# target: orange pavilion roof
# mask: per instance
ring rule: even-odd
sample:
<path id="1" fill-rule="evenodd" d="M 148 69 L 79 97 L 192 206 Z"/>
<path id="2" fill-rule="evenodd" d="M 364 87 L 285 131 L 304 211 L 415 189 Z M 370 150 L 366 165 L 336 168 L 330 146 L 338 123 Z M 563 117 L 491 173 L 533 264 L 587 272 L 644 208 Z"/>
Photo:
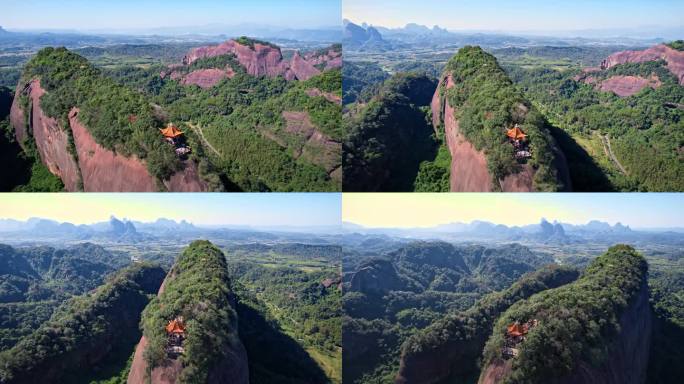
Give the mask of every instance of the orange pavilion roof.
<path id="1" fill-rule="evenodd" d="M 512 128 L 507 130 L 507 136 L 512 139 L 517 140 L 523 140 L 525 139 L 527 135 L 516 125 L 516 126 Z"/>
<path id="2" fill-rule="evenodd" d="M 159 130 L 162 134 L 162 135 L 168 138 L 175 138 L 179 136 L 183 135 L 183 132 L 179 130 L 176 126 L 170 123 L 169 124 L 166 128 L 162 129 Z"/>
<path id="3" fill-rule="evenodd" d="M 514 337 L 521 336 L 527 333 L 527 331 L 523 326 L 518 323 L 512 323 L 514 324 L 510 324 L 507 328 L 507 334 Z"/>
<path id="4" fill-rule="evenodd" d="M 175 319 L 171 321 L 170 321 L 168 325 L 165 328 L 168 334 L 169 333 L 183 333 L 185 332 L 185 328 L 183 322 L 176 319 Z"/>

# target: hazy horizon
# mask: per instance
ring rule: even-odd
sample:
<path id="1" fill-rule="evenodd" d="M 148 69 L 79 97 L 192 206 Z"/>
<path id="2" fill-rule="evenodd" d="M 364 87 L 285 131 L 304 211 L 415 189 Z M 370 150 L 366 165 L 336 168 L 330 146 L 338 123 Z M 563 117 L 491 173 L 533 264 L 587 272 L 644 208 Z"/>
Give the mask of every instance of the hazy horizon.
<path id="1" fill-rule="evenodd" d="M 133 221 L 153 222 L 160 218 L 178 221 L 185 220 L 199 226 L 302 227 L 325 227 L 341 225 L 340 194 L 314 193 L 251 193 L 229 194 L 199 193 L 151 193 L 47 194 L 0 194 L 0 219 L 10 219 L 25 221 L 31 218 L 41 218 L 76 224 L 91 224 L 106 221 L 112 216 Z"/>
<path id="2" fill-rule="evenodd" d="M 47 0 L 4 0 L 3 5 L 3 12 L 0 16 L 0 26 L 8 30 L 22 30 L 105 31 L 123 31 L 194 26 L 227 25 L 239 26 L 249 24 L 273 27 L 310 29 L 340 25 L 341 0 L 292 0 L 285 2 L 277 0 L 236 0 L 227 2 L 219 0 L 198 0 L 191 2 L 180 0 L 119 0 L 115 2 L 103 0 L 65 0 L 58 2 Z M 28 13 L 32 17 L 25 17 Z"/>
<path id="3" fill-rule="evenodd" d="M 576 193 L 572 194 L 554 193 L 531 193 L 480 194 L 474 193 L 442 194 L 438 193 L 405 194 L 398 193 L 379 196 L 365 194 L 343 194 L 342 199 L 342 221 L 370 228 L 427 228 L 459 222 L 485 221 L 510 226 L 521 226 L 539 223 L 544 218 L 570 224 L 585 224 L 593 219 L 613 224 L 619 222 L 634 228 L 684 228 L 684 196 L 674 193 L 639 194 L 635 193 Z"/>
<path id="4" fill-rule="evenodd" d="M 668 31 L 668 35 L 676 34 L 679 38 L 684 38 L 684 22 L 681 16 L 684 12 L 684 2 L 671 0 L 629 0 L 625 1 L 609 0 L 600 2 L 585 0 L 570 2 L 561 1 L 523 0 L 512 2 L 501 0 L 467 0 L 445 3 L 438 0 L 424 0 L 419 3 L 406 0 L 344 0 L 342 13 L 343 18 L 360 23 L 390 28 L 400 28 L 410 23 L 414 23 L 430 27 L 438 25 L 451 31 L 475 31 L 489 33 L 498 33 L 576 37 L 610 35 L 614 31 L 620 31 L 619 35 L 642 35 L 643 38 L 672 37 L 658 35 Z"/>

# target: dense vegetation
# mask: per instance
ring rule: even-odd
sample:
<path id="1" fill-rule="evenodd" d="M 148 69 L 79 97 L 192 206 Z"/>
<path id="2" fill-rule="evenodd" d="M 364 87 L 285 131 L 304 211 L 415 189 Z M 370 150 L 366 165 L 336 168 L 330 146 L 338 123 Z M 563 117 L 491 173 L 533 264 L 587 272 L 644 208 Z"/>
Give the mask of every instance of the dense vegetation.
<path id="1" fill-rule="evenodd" d="M 252 49 L 254 49 L 255 44 L 258 44 L 267 46 L 278 49 L 279 47 L 276 45 L 265 41 L 259 40 L 245 36 L 242 36 L 234 40 L 241 45 L 249 46 Z"/>
<path id="2" fill-rule="evenodd" d="M 646 286 L 647 267 L 646 260 L 630 246 L 616 245 L 592 261 L 578 281 L 562 287 L 545 291 L 513 305 L 500 317 L 485 348 L 483 366 L 487 365 L 500 358 L 507 325 L 517 321 L 523 322 L 536 318 L 540 324 L 530 330 L 525 341 L 519 347 L 519 355 L 512 360 L 512 369 L 503 382 L 512 383 L 543 382 L 570 374 L 582 361 L 598 368 L 609 356 L 611 341 L 624 329 L 620 323 L 620 316 Z"/>
<path id="3" fill-rule="evenodd" d="M 430 121 L 429 106 L 436 84 L 434 80 L 422 75 L 409 73 L 396 75 L 386 81 L 380 88 L 377 95 L 364 106 L 352 107 L 358 109 L 351 112 L 349 117 L 344 119 L 344 130 L 349 134 L 344 143 L 342 158 L 344 178 L 342 187 L 346 191 L 413 191 L 421 162 L 434 160 L 441 142 L 435 135 Z"/>
<path id="4" fill-rule="evenodd" d="M 21 338 L 31 333 L 49 318 L 55 308 L 72 296 L 82 294 L 99 286 L 107 274 L 128 264 L 130 260 L 122 255 L 109 252 L 96 245 L 86 243 L 65 249 L 56 249 L 47 247 L 14 248 L 0 244 L 0 350 L 10 348 Z"/>
<path id="5" fill-rule="evenodd" d="M 532 157 L 526 162 L 536 170 L 533 182 L 536 191 L 558 191 L 566 187 L 559 180 L 558 171 L 554 164 L 555 155 L 553 151 L 554 140 L 550 133 L 546 120 L 516 88 L 493 56 L 485 52 L 479 47 L 468 46 L 461 49 L 448 63 L 445 70 L 445 76 L 452 75 L 454 86 L 447 90 L 444 85 L 440 85 L 440 94 L 447 99 L 455 111 L 461 133 L 479 150 L 484 151 L 494 187 L 499 186 L 499 180 L 519 171 L 520 166 L 513 156 L 513 150 L 506 137 L 506 130 L 517 123 L 528 136 Z"/>
<path id="6" fill-rule="evenodd" d="M 336 245 L 319 245 L 295 243 L 272 244 L 250 243 L 227 247 L 228 270 L 233 281 L 238 302 L 239 333 L 247 351 L 251 383 L 341 383 L 341 350 L 341 291 L 339 287 L 340 247 Z"/>
<path id="7" fill-rule="evenodd" d="M 667 44 L 668 46 L 672 48 L 680 51 L 684 51 L 684 40 L 676 40 Z"/>
<path id="8" fill-rule="evenodd" d="M 162 364 L 167 358 L 165 350 L 167 339 L 165 328 L 168 322 L 181 315 L 185 320 L 187 336 L 183 343 L 185 351 L 180 358 L 183 367 L 179 380 L 183 382 L 206 382 L 212 371 L 222 363 L 230 365 L 236 363 L 230 359 L 235 356 L 239 357 L 240 343 L 237 326 L 237 316 L 232 301 L 232 292 L 224 255 L 218 248 L 208 241 L 193 241 L 181 254 L 166 278 L 163 291 L 144 310 L 141 325 L 148 342 L 144 355 L 150 370 Z"/>
<path id="9" fill-rule="evenodd" d="M 250 369 L 250 383 L 341 383 L 341 315 L 340 292 L 335 284 L 327 288 L 321 284 L 325 278 L 336 277 L 329 272 L 307 272 L 295 267 L 265 267 L 243 262 L 229 264 L 229 272 L 238 282 L 236 292 L 238 299 L 237 309 L 239 318 L 240 336 L 247 350 Z"/>
<path id="10" fill-rule="evenodd" d="M 510 68 L 509 73 L 516 83 L 526 94 L 562 132 L 565 139 L 559 139 L 559 143 L 568 157 L 574 190 L 671 191 L 684 191 L 684 167 L 681 156 L 681 149 L 684 142 L 684 110 L 676 106 L 684 104 L 684 89 L 665 67 L 663 62 L 644 62 L 646 63 L 618 65 L 607 70 L 590 74 L 596 84 L 613 76 L 622 75 L 639 76 L 647 78 L 655 74 L 662 83 L 657 89 L 645 88 L 633 96 L 620 97 L 610 92 L 601 92 L 592 85 L 577 80 L 585 77 L 578 68 L 567 71 L 559 71 L 547 68 L 524 69 L 517 67 Z M 606 153 L 607 149 L 606 139 L 610 144 L 610 148 L 620 163 L 618 166 Z"/>
<path id="11" fill-rule="evenodd" d="M 346 255 L 345 272 L 353 276 L 347 281 L 343 302 L 345 317 L 343 321 L 343 375 L 348 383 L 367 383 L 392 382 L 399 367 L 401 344 L 413 334 L 449 313 L 466 311 L 485 295 L 508 287 L 524 274 L 554 261 L 548 255 L 531 252 L 528 248 L 515 244 L 493 248 L 478 246 L 455 246 L 440 242 L 419 242 L 407 245 L 379 257 L 370 257 L 366 255 Z"/>
<path id="12" fill-rule="evenodd" d="M 371 62 L 344 62 L 343 69 L 343 80 L 342 84 L 343 92 L 343 104 L 349 104 L 357 102 L 364 102 L 369 100 L 379 87 L 389 76 L 378 64 Z"/>
<path id="13" fill-rule="evenodd" d="M 137 327 L 141 312 L 161 283 L 164 274 L 161 268 L 145 264 L 136 264 L 113 275 L 101 286 L 91 293 L 75 297 L 57 309 L 48 322 L 10 349 L 0 353 L 0 382 L 8 383 L 63 382 L 82 382 L 108 375 L 106 368 L 111 366 L 112 360 L 120 364 L 122 351 L 124 364 L 131 349 L 140 336 Z"/>
<path id="14" fill-rule="evenodd" d="M 424 363 L 431 360 L 433 366 L 441 367 L 437 370 L 442 376 L 438 379 L 474 377 L 479 371 L 476 364 L 494 323 L 500 314 L 516 302 L 539 292 L 567 284 L 579 277 L 579 272 L 573 268 L 550 265 L 539 270 L 525 274 L 509 288 L 485 296 L 470 309 L 439 319 L 426 328 L 410 337 L 402 346 L 402 370 L 399 374 L 409 379 L 415 375 L 421 375 L 419 362 Z"/>

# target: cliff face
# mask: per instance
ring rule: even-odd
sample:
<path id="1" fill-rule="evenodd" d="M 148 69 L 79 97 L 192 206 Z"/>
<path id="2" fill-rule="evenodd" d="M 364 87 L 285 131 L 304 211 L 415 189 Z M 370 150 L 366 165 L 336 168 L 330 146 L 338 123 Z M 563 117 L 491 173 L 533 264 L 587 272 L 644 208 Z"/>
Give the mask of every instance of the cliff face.
<path id="1" fill-rule="evenodd" d="M 69 140 L 68 133 L 62 129 L 58 121 L 45 115 L 41 108 L 40 99 L 46 91 L 41 87 L 39 80 L 33 80 L 25 88 L 20 84 L 17 88 L 17 93 L 11 108 L 11 123 L 15 130 L 15 136 L 21 145 L 31 134 L 34 138 L 38 152 L 42 161 L 52 173 L 61 178 L 67 191 L 78 191 L 80 179 L 78 164 L 68 150 Z M 21 105 L 20 100 L 23 91 L 30 99 L 28 116 Z"/>
<path id="2" fill-rule="evenodd" d="M 62 179 L 66 190 L 72 192 L 82 189 L 87 192 L 149 192 L 158 190 L 155 179 L 151 176 L 144 161 L 133 157 L 126 157 L 104 148 L 98 144 L 85 126 L 78 119 L 79 108 L 73 108 L 69 115 L 69 127 L 64 129 L 58 121 L 45 115 L 40 106 L 40 98 L 45 92 L 38 80 L 33 80 L 25 87 L 17 86 L 17 95 L 11 108 L 11 121 L 17 140 L 21 143 L 32 135 L 42 161 L 51 172 Z M 181 192 L 190 191 L 195 192 L 206 191 L 208 187 L 198 174 L 195 164 L 188 160 L 184 170 L 177 173 L 163 183 L 168 190 Z M 25 113 L 21 105 L 20 97 L 24 91 L 31 101 L 28 125 L 25 120 Z M 77 157 L 72 156 L 69 149 L 69 133 L 66 129 L 70 129 Z"/>
<path id="3" fill-rule="evenodd" d="M 639 63 L 651 61 L 664 60 L 667 62 L 667 68 L 677 77 L 680 85 L 684 85 L 684 51 L 678 51 L 664 44 L 660 44 L 642 51 L 625 51 L 614 53 L 601 62 L 601 69 L 607 69 L 620 64 L 631 63 Z"/>
<path id="4" fill-rule="evenodd" d="M 233 40 L 230 40 L 219 45 L 194 48 L 183 58 L 183 65 L 189 65 L 200 59 L 232 54 L 236 57 L 239 63 L 246 69 L 247 73 L 253 76 L 267 76 L 272 77 L 283 76 L 288 80 L 306 80 L 322 72 L 316 66 L 325 65 L 324 69 L 340 68 L 342 64 L 342 58 L 341 53 L 332 49 L 325 53 L 310 53 L 304 56 L 296 52 L 291 60 L 285 60 L 279 48 L 255 42 L 253 46 L 243 45 Z"/>
<path id="5" fill-rule="evenodd" d="M 149 174 L 143 162 L 133 157 L 127 158 L 106 149 L 97 144 L 92 136 L 78 118 L 79 110 L 75 108 L 69 113 L 69 120 L 73 135 L 82 174 L 84 191 L 89 192 L 123 191 L 151 192 L 156 190 L 155 181 Z"/>
<path id="6" fill-rule="evenodd" d="M 443 126 L 448 147 L 452 158 L 450 180 L 450 191 L 455 192 L 489 192 L 493 190 L 492 178 L 489 172 L 487 160 L 484 152 L 476 149 L 473 144 L 466 139 L 460 131 L 459 122 L 455 117 L 455 110 L 446 99 L 442 100 L 439 86 L 433 97 L 431 105 L 433 115 L 433 123 L 434 127 Z M 525 163 L 521 168 L 520 172 L 506 176 L 503 180 L 499 180 L 501 190 L 505 192 L 527 192 L 534 191 L 533 182 L 535 170 Z M 453 76 L 447 75 L 442 81 L 446 90 L 454 86 Z"/>

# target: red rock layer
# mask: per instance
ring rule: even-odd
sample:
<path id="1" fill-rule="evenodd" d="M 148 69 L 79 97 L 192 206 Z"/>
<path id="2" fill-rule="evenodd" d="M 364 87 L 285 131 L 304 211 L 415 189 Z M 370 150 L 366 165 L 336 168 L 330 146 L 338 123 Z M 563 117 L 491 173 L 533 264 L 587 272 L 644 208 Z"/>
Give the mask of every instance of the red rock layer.
<path id="1" fill-rule="evenodd" d="M 205 89 L 213 87 L 225 78 L 231 78 L 235 76 L 235 73 L 232 69 L 228 68 L 226 70 L 216 69 L 207 69 L 197 70 L 189 73 L 182 78 L 181 84 L 186 85 L 196 85 Z M 171 78 L 175 77 L 173 72 Z"/>
<path id="2" fill-rule="evenodd" d="M 637 76 L 613 76 L 601 82 L 598 87 L 601 91 L 612 92 L 621 97 L 627 97 L 636 94 L 644 88 L 649 87 L 655 89 L 661 86 L 662 84 L 658 77 L 653 74 L 649 79 Z"/>
<path id="3" fill-rule="evenodd" d="M 662 44 L 640 51 L 623 51 L 612 54 L 601 63 L 601 69 L 607 69 L 619 64 L 632 63 L 639 63 L 651 61 L 664 60 L 667 62 L 667 67 L 677 78 L 680 85 L 684 85 L 684 51 L 679 51 Z"/>
<path id="4" fill-rule="evenodd" d="M 149 368 L 144 356 L 148 342 L 143 334 L 136 348 L 127 380 L 127 384 L 172 384 L 180 383 L 179 378 L 183 368 L 182 364 L 180 359 L 172 360 L 166 358 L 162 365 L 154 368 L 148 377 Z M 246 352 L 241 342 L 239 342 L 239 349 L 235 351 L 223 351 L 231 356 L 225 361 L 237 362 L 237 364 L 224 364 L 211 369 L 207 382 L 209 384 L 229 383 L 240 384 L 249 384 Z M 174 277 L 173 269 L 167 276 L 161 286 L 158 292 L 158 296 L 164 292 L 166 281 Z"/>
<path id="5" fill-rule="evenodd" d="M 255 43 L 253 48 L 240 44 L 232 39 L 219 45 L 194 48 L 183 58 L 183 65 L 189 65 L 202 58 L 213 57 L 229 54 L 234 54 L 241 65 L 246 69 L 247 73 L 253 76 L 267 76 L 272 77 L 283 76 L 288 80 L 306 80 L 322 72 L 314 66 L 325 63 L 325 69 L 340 68 L 342 64 L 341 52 L 332 50 L 322 55 L 311 53 L 303 57 L 297 52 L 290 61 L 283 59 L 280 49 L 266 45 Z"/>
<path id="6" fill-rule="evenodd" d="M 115 153 L 99 145 L 78 118 L 79 109 L 73 108 L 69 115 L 69 120 L 72 130 L 76 147 L 83 180 L 83 187 L 86 192 L 107 192 L 116 191 L 139 192 L 151 192 L 157 190 L 155 180 L 149 173 L 145 164 L 140 160 L 134 157 L 126 157 Z"/>
<path id="7" fill-rule="evenodd" d="M 484 152 L 476 149 L 472 143 L 468 141 L 460 131 L 458 121 L 455 117 L 455 111 L 446 99 L 442 100 L 440 93 L 440 87 L 438 87 L 431 102 L 433 125 L 435 129 L 443 124 L 447 144 L 452 158 L 450 172 L 450 191 L 455 192 L 489 192 L 493 190 L 493 183 L 491 175 L 488 170 L 487 158 Z M 534 192 L 533 183 L 535 171 L 529 164 L 523 164 L 519 172 L 510 174 L 503 179 L 498 181 L 502 192 Z M 556 156 L 555 166 L 567 167 L 562 153 L 554 146 L 553 150 Z M 454 85 L 453 77 L 449 76 L 443 80 L 446 89 L 451 89 Z M 561 178 L 565 180 L 566 186 L 570 186 L 569 176 L 559 169 Z"/>

